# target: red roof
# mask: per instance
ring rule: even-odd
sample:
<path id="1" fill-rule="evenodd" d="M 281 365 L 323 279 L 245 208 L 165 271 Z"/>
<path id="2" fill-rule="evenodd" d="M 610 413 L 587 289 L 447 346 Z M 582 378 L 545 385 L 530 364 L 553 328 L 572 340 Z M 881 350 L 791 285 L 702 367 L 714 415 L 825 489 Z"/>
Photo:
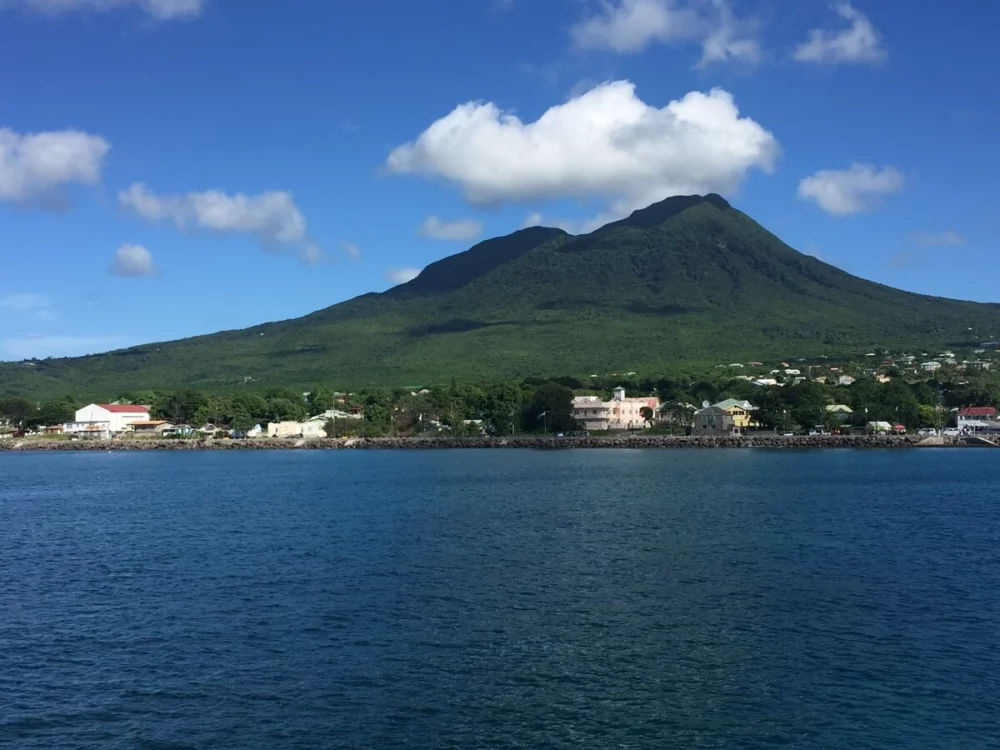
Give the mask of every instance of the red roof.
<path id="1" fill-rule="evenodd" d="M 997 417 L 997 409 L 994 407 L 967 407 L 959 411 L 960 416 L 975 417 Z"/>
<path id="2" fill-rule="evenodd" d="M 98 404 L 99 407 L 113 413 L 149 413 L 149 406 L 133 405 L 107 404 Z"/>

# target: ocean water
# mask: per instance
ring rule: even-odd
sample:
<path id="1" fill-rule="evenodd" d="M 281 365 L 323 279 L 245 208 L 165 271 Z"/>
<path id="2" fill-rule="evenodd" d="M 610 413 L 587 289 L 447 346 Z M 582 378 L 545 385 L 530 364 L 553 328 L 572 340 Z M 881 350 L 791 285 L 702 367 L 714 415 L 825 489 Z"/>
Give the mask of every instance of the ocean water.
<path id="1" fill-rule="evenodd" d="M 1000 456 L 988 451 L 497 451 L 464 452 L 0 454 L 0 747 L 17 749 L 270 750 L 277 748 L 994 748 L 1000 746 Z"/>

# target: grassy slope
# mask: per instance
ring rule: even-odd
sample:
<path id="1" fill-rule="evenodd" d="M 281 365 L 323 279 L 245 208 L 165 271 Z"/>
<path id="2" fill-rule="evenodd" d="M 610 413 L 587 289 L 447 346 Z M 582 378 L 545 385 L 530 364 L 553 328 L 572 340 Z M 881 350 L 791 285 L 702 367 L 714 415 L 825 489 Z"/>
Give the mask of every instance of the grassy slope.
<path id="1" fill-rule="evenodd" d="M 298 319 L 91 357 L 40 362 L 34 367 L 0 364 L 0 390 L 44 395 L 71 392 L 79 396 L 109 397 L 125 389 L 190 387 L 227 392 L 252 377 L 254 386 L 283 385 L 308 387 L 320 382 L 346 387 L 377 383 L 407 385 L 459 379 L 632 370 L 665 371 L 678 366 L 851 351 L 860 347 L 953 345 L 995 337 L 1000 330 L 1000 307 L 926 297 L 867 282 L 793 250 L 743 214 L 713 196 L 705 200 L 669 199 L 592 234 L 574 238 L 557 230 L 527 230 L 487 242 L 429 267 L 417 280 L 380 295 L 367 295 Z"/>

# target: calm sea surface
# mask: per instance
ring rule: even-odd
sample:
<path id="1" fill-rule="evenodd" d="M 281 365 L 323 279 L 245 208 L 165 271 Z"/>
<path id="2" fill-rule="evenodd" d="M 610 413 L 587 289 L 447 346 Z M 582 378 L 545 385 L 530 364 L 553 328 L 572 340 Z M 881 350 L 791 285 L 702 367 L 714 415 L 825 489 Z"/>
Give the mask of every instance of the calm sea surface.
<path id="1" fill-rule="evenodd" d="M 556 451 L 57 454 L 0 454 L 0 747 L 17 749 L 134 748 L 148 750 L 318 748 L 995 748 L 1000 746 L 1000 452 L 970 450 L 893 452 L 632 451 Z"/>

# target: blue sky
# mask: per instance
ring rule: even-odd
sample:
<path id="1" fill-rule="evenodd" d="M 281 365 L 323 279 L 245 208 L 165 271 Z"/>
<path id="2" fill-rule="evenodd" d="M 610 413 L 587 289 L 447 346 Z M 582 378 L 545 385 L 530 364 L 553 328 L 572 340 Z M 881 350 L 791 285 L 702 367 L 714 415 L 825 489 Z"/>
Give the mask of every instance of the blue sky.
<path id="1" fill-rule="evenodd" d="M 364 3 L 256 0 L 1 0 L 0 10 L 0 246 L 0 359 L 78 354 L 298 316 L 365 292 L 383 290 L 436 259 L 535 222 L 583 231 L 669 194 L 717 191 L 793 246 L 866 278 L 924 293 L 987 301 L 1000 298 L 993 279 L 1000 208 L 995 190 L 1000 158 L 995 142 L 1000 108 L 989 52 L 1000 6 L 978 3 L 976 13 L 955 13 L 927 0 L 857 0 L 851 4 L 776 0 L 370 0 Z"/>

